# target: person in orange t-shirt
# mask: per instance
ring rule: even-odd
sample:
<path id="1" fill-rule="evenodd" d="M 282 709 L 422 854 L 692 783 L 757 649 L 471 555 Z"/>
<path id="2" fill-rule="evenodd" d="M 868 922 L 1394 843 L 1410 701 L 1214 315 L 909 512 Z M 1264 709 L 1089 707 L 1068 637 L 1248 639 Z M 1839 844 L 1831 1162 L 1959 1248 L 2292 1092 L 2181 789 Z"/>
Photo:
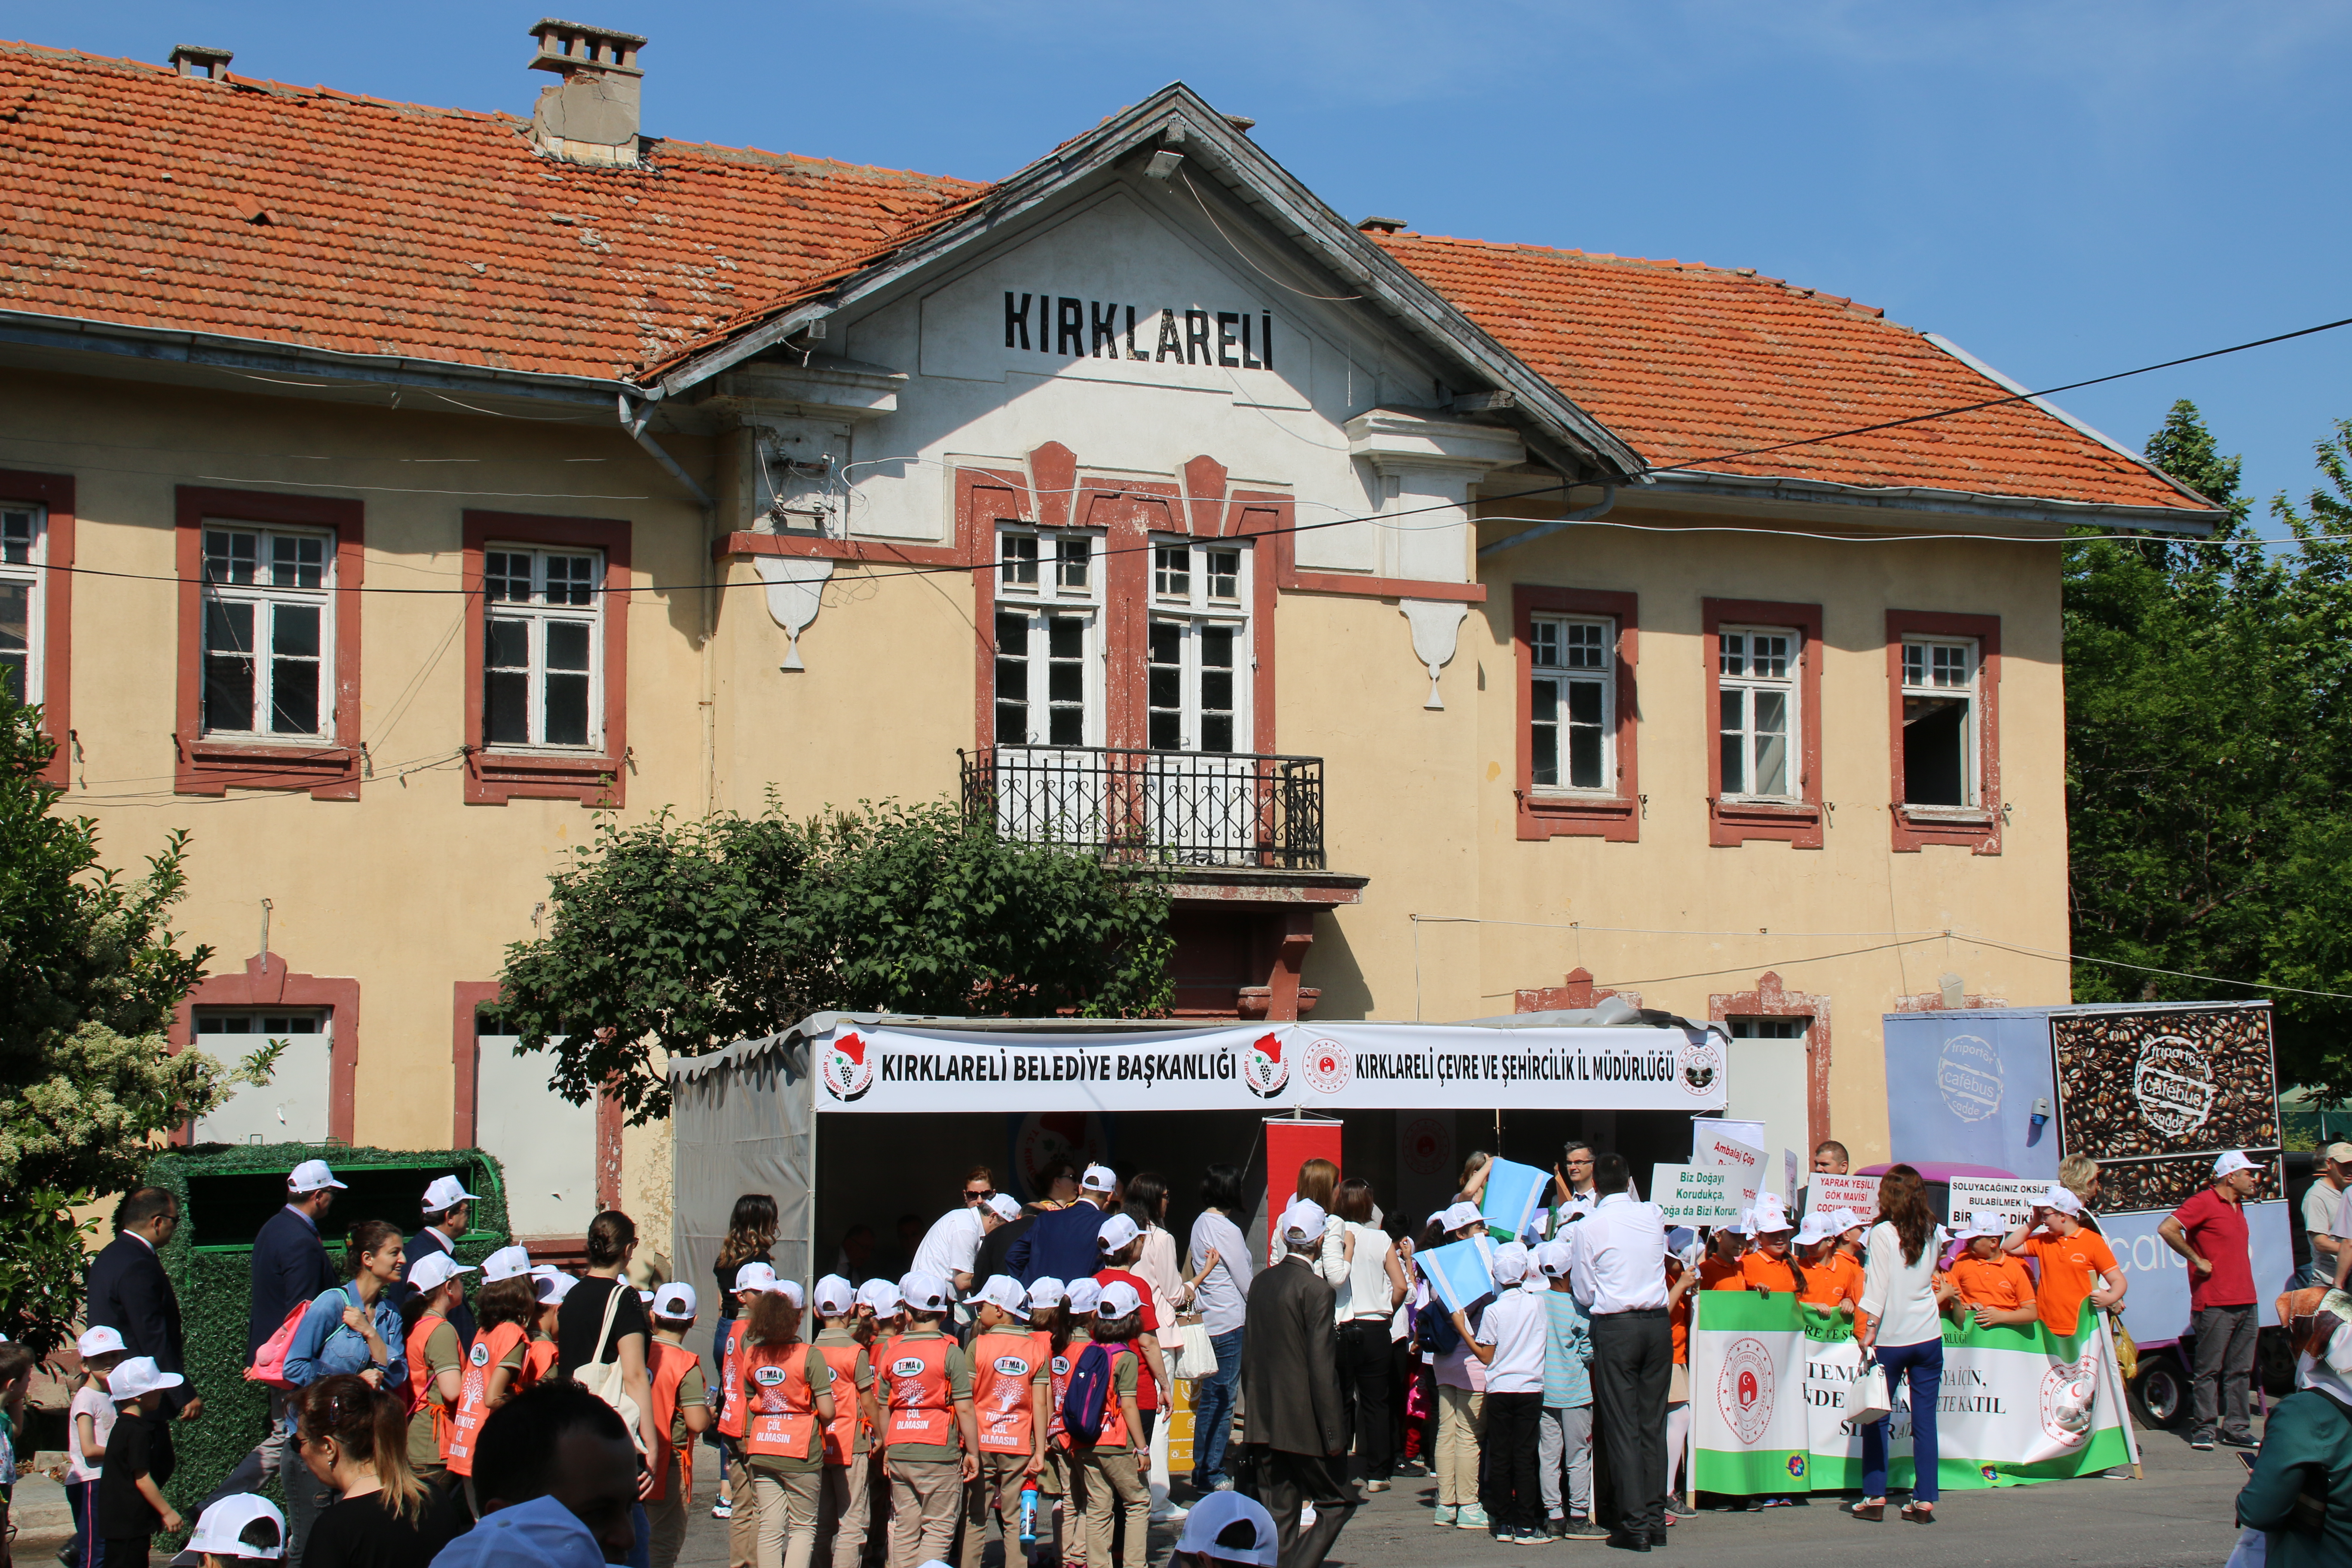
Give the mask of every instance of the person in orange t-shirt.
<path id="1" fill-rule="evenodd" d="M 1960 1234 L 1963 1249 L 1948 1271 L 1956 1294 L 1948 1305 L 1958 1320 L 1971 1314 L 1979 1326 L 2024 1326 L 2039 1317 L 2034 1279 L 2021 1260 L 2000 1250 L 2007 1227 L 1998 1217 L 1982 1217 Z"/>
<path id="2" fill-rule="evenodd" d="M 1825 1310 L 1837 1310 L 1851 1318 L 1858 1310 L 1864 1289 L 1864 1269 L 1840 1247 L 1840 1233 L 1831 1215 L 1809 1214 L 1797 1233 L 1795 1246 L 1802 1263 L 1806 1287 L 1800 1294 L 1801 1303 Z"/>
<path id="3" fill-rule="evenodd" d="M 1809 1287 L 1805 1274 L 1790 1252 L 1793 1229 L 1778 1197 L 1769 1193 L 1759 1195 L 1755 1205 L 1745 1217 L 1743 1227 L 1755 1242 L 1755 1248 L 1739 1258 L 1737 1275 L 1723 1277 L 1708 1288 L 1715 1290 L 1759 1289 L 1803 1295 Z"/>
<path id="4" fill-rule="evenodd" d="M 1748 1243 L 1743 1217 L 1742 1223 L 1717 1227 L 1710 1235 L 1707 1250 L 1697 1266 L 1696 1289 L 1711 1290 L 1727 1279 L 1737 1280 L 1740 1274 L 1740 1261 Z"/>
<path id="5" fill-rule="evenodd" d="M 2032 1258 L 2038 1266 L 2037 1316 L 2053 1333 L 2068 1337 L 2084 1330 L 2080 1310 L 2086 1298 L 2096 1310 L 2105 1310 L 2121 1301 L 2128 1286 L 2105 1240 L 2079 1223 L 2083 1205 L 2071 1191 L 2053 1184 L 2032 1207 L 2028 1222 L 2008 1235 L 2001 1249 L 2008 1254 Z"/>

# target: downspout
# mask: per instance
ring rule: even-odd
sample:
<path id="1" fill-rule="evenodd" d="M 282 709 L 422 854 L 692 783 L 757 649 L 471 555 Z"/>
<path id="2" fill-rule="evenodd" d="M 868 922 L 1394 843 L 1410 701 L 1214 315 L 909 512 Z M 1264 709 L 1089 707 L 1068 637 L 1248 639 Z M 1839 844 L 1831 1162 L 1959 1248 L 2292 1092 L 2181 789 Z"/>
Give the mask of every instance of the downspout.
<path id="1" fill-rule="evenodd" d="M 1511 548 L 1529 542 L 1579 523 L 1596 520 L 1606 514 L 1613 506 L 1618 486 L 1612 483 L 1603 485 L 1603 498 L 1593 506 L 1548 521 L 1489 545 L 1481 546 L 1476 552 L 1477 558 L 1483 560 Z"/>
<path id="2" fill-rule="evenodd" d="M 706 816 L 717 812 L 716 718 L 716 666 L 715 641 L 719 595 L 724 582 L 709 579 L 709 552 L 716 541 L 717 508 L 714 500 L 653 437 L 646 428 L 654 404 L 662 395 L 657 390 L 634 409 L 628 391 L 623 390 L 616 396 L 617 414 L 624 429 L 692 496 L 699 505 L 704 521 L 703 562 L 706 574 L 699 639 L 701 745 Z"/>

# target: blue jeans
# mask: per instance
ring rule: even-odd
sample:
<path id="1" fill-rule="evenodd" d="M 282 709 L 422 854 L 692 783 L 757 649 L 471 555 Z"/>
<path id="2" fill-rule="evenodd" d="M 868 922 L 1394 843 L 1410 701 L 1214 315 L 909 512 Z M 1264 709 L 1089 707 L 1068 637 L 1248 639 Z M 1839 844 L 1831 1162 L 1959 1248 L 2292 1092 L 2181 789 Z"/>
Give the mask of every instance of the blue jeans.
<path id="1" fill-rule="evenodd" d="M 1216 1373 L 1195 1383 L 1193 1483 L 1203 1490 L 1223 1476 L 1223 1467 L 1228 1444 L 1243 1348 L 1244 1331 L 1238 1329 L 1224 1334 L 1212 1336 L 1211 1342 L 1216 1359 Z"/>
<path id="2" fill-rule="evenodd" d="M 1937 1468 L 1939 1457 L 1937 1421 L 1943 1366 L 1943 1344 L 1940 1338 L 1910 1345 L 1876 1347 L 1874 1359 L 1889 1378 L 1890 1392 L 1907 1372 L 1916 1474 L 1911 1494 L 1915 1502 L 1933 1503 L 1938 1500 Z M 1866 1498 L 1884 1498 L 1887 1485 L 1890 1418 L 1863 1427 L 1863 1495 Z"/>
<path id="3" fill-rule="evenodd" d="M 629 1568 L 651 1568 L 651 1529 L 649 1513 L 641 1501 L 635 1506 L 633 1512 L 635 1541 L 627 1563 Z"/>

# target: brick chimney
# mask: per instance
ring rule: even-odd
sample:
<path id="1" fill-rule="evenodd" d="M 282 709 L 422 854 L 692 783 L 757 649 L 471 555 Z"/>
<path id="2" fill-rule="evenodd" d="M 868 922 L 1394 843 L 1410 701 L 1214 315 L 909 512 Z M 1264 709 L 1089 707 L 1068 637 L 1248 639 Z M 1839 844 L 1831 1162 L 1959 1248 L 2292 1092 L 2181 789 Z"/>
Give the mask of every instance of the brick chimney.
<path id="1" fill-rule="evenodd" d="M 169 60 L 176 74 L 210 79 L 220 79 L 227 74 L 227 68 L 234 57 L 232 51 L 210 47 L 181 44 L 173 46 Z"/>
<path id="2" fill-rule="evenodd" d="M 545 17 L 530 30 L 540 47 L 530 68 L 558 73 L 562 81 L 542 90 L 533 111 L 532 139 L 542 153 L 563 161 L 599 166 L 634 165 L 639 162 L 640 87 L 642 74 L 636 54 L 647 40 L 643 37 Z"/>

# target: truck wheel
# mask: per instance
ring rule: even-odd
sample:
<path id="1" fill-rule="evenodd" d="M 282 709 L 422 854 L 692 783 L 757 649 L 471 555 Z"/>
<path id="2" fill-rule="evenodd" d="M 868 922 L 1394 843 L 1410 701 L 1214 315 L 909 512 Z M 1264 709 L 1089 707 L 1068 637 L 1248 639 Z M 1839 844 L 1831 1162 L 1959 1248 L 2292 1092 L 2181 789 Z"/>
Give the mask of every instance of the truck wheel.
<path id="1" fill-rule="evenodd" d="M 2169 1429 L 2179 1424 L 2188 1409 L 2188 1383 L 2179 1362 L 2168 1352 L 2142 1353 L 2139 1374 L 2129 1386 L 2130 1405 L 2142 1426 L 2156 1429 Z"/>

